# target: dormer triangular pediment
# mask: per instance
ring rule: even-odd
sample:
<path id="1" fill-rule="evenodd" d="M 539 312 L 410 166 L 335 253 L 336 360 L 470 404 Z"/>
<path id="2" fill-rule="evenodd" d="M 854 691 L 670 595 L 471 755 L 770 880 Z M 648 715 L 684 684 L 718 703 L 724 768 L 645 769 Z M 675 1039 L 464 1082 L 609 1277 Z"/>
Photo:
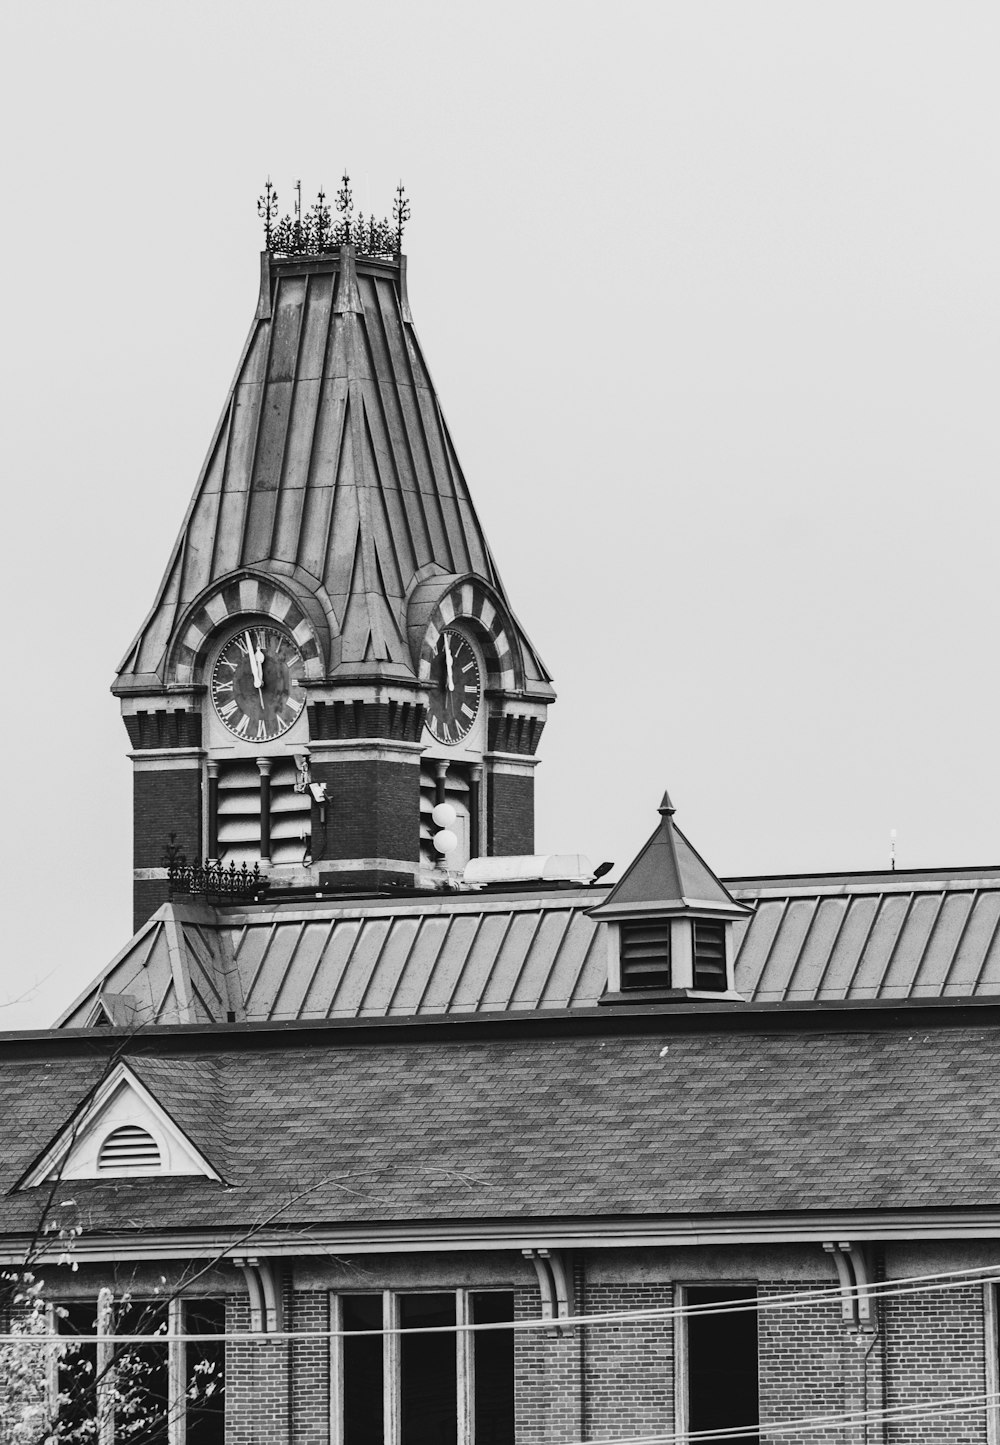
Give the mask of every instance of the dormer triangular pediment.
<path id="1" fill-rule="evenodd" d="M 127 1177 L 200 1176 L 221 1182 L 219 1173 L 127 1064 L 119 1062 L 88 1100 L 75 1110 L 49 1146 L 21 1181 L 20 1189 L 31 1188 L 53 1180 L 111 1180 Z"/>

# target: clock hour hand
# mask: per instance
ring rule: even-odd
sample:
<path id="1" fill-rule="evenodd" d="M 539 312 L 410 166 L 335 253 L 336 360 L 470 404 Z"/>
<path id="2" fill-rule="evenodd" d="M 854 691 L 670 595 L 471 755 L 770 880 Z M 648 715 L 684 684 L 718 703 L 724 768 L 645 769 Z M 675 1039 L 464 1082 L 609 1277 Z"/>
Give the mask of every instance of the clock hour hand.
<path id="1" fill-rule="evenodd" d="M 248 629 L 244 635 L 246 639 L 248 656 L 251 667 L 254 687 L 259 691 L 262 685 L 262 673 L 260 665 L 260 657 L 258 651 L 252 641 Z"/>

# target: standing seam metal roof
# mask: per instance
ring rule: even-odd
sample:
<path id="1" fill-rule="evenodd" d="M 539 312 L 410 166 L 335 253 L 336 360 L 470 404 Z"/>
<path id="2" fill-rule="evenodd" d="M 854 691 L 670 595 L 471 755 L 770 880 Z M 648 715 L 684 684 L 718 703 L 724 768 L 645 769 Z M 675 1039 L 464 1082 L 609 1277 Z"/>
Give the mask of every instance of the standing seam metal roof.
<path id="1" fill-rule="evenodd" d="M 539 895 L 498 896 L 478 893 L 423 899 L 258 907 L 239 912 L 189 904 L 165 905 L 59 1022 L 69 1025 L 87 1024 L 100 991 L 128 996 L 148 1022 L 224 1020 L 228 1009 L 250 1020 L 403 1016 L 594 1007 L 607 988 L 607 925 L 588 915 L 607 890 L 586 888 Z M 793 885 L 729 884 L 734 897 L 756 906 L 749 919 L 734 922 L 737 990 L 754 1002 L 973 997 L 1000 995 L 1000 869 L 973 877 L 873 875 L 847 884 L 799 881 Z"/>
<path id="2" fill-rule="evenodd" d="M 479 576 L 507 602 L 414 331 L 405 294 L 405 257 L 396 262 L 357 259 L 349 247 L 339 256 L 300 262 L 267 261 L 260 306 L 196 490 L 152 610 L 121 665 L 119 683 L 166 679 L 169 641 L 194 604 L 242 569 L 256 569 L 322 606 L 332 639 L 329 668 L 373 669 L 389 676 L 414 674 L 405 618 L 407 597 L 426 578 Z M 548 675 L 521 631 L 528 677 L 547 684 Z"/>

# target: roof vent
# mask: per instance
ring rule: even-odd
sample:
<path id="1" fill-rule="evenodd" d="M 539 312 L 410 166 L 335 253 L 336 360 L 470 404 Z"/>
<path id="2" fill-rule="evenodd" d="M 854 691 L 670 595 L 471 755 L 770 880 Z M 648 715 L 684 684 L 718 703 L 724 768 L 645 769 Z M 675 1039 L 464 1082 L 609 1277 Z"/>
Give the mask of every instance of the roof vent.
<path id="1" fill-rule="evenodd" d="M 102 1174 L 129 1175 L 159 1171 L 161 1164 L 160 1152 L 157 1143 L 147 1131 L 136 1125 L 125 1125 L 113 1130 L 107 1137 L 102 1146 L 98 1162 L 98 1171 Z"/>
<path id="2" fill-rule="evenodd" d="M 489 885 L 534 882 L 566 882 L 589 883 L 594 876 L 594 867 L 586 855 L 574 854 L 552 854 L 548 855 L 518 855 L 502 857 L 476 857 L 465 866 L 463 881 L 471 885 Z"/>

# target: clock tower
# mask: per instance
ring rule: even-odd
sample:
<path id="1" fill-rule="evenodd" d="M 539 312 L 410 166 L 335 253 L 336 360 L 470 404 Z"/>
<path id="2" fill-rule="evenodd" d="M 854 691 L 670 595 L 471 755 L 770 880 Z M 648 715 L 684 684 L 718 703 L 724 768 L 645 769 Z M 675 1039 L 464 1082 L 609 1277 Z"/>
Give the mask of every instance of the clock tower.
<path id="1" fill-rule="evenodd" d="M 533 771 L 547 707 L 554 697 L 550 676 L 512 611 L 479 521 L 413 326 L 401 240 L 407 204 L 400 192 L 395 223 L 355 220 L 346 176 L 334 221 L 321 196 L 310 212 L 278 220 L 271 190 L 262 198 L 266 240 L 256 314 L 204 466 L 153 606 L 118 670 L 113 690 L 120 700 L 134 765 L 135 927 L 168 897 L 167 853 L 260 867 L 272 887 L 363 888 L 400 884 L 433 886 L 474 856 L 533 852 Z"/>

